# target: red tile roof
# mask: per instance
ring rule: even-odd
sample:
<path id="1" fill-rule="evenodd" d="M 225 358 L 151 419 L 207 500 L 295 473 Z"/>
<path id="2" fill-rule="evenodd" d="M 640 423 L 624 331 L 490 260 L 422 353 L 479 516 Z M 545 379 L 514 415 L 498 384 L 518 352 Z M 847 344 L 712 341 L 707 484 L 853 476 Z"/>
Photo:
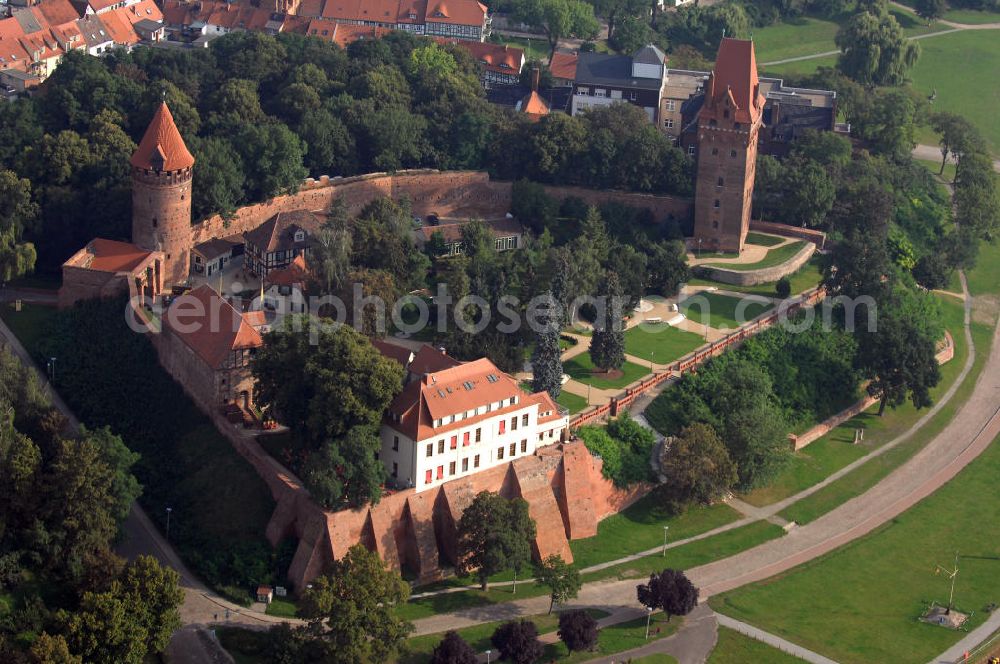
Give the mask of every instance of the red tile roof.
<path id="1" fill-rule="evenodd" d="M 553 54 L 549 67 L 551 74 L 554 78 L 573 80 L 575 79 L 578 59 L 578 55 L 574 54 L 557 52 Z"/>
<path id="2" fill-rule="evenodd" d="M 449 38 L 436 37 L 435 41 L 444 44 L 454 44 L 468 51 L 473 57 L 478 62 L 488 70 L 499 73 L 516 75 L 520 73 L 525 61 L 523 49 L 506 45 Z"/>
<path id="3" fill-rule="evenodd" d="M 153 252 L 141 248 L 134 244 L 99 238 L 95 238 L 88 243 L 85 248 L 85 260 L 82 264 L 74 266 L 105 272 L 115 273 L 122 272 L 131 272 L 145 261 Z"/>
<path id="4" fill-rule="evenodd" d="M 486 6 L 473 0 L 430 0 L 427 4 L 426 23 L 442 23 L 481 26 L 484 22 L 488 10 Z"/>
<path id="5" fill-rule="evenodd" d="M 519 105 L 519 110 L 537 120 L 543 116 L 549 114 L 550 110 L 549 104 L 541 97 L 537 91 L 533 90 L 522 99 Z"/>
<path id="6" fill-rule="evenodd" d="M 291 287 L 296 286 L 304 286 L 309 280 L 310 273 L 305 260 L 304 254 L 298 254 L 288 266 L 275 270 L 270 271 L 267 276 L 267 282 L 271 285 L 275 285 Z"/>
<path id="7" fill-rule="evenodd" d="M 137 149 L 131 158 L 130 163 L 137 168 L 162 171 L 173 171 L 192 167 L 195 160 L 188 150 L 176 126 L 165 102 L 160 104 Z"/>
<path id="8" fill-rule="evenodd" d="M 380 39 L 392 32 L 389 28 L 374 26 L 367 26 L 343 24 L 333 24 L 335 29 L 333 40 L 342 48 L 356 41 L 366 39 Z M 328 20 L 324 23 L 330 23 Z"/>
<path id="9" fill-rule="evenodd" d="M 270 252 L 284 249 L 293 248 L 296 244 L 294 240 L 294 231 L 298 228 L 305 230 L 308 235 L 316 233 L 321 225 L 320 219 L 312 212 L 305 210 L 294 210 L 277 213 L 251 231 L 244 233 L 244 240 L 264 252 Z"/>
<path id="10" fill-rule="evenodd" d="M 168 329 L 213 369 L 221 368 L 233 350 L 255 348 L 263 345 L 261 335 L 233 306 L 208 285 L 203 285 L 175 299 L 163 316 L 164 328 Z"/>
<path id="11" fill-rule="evenodd" d="M 424 343 L 417 352 L 407 368 L 410 373 L 421 376 L 430 373 L 440 371 L 458 366 L 462 363 L 447 355 L 445 351 Z"/>
<path id="12" fill-rule="evenodd" d="M 718 109 L 729 99 L 731 105 L 735 108 L 733 120 L 751 123 L 759 118 L 764 106 L 765 99 L 760 93 L 753 41 L 724 38 L 720 45 L 714 69 L 706 88 L 706 100 L 702 111 L 708 117 L 719 119 Z"/>
<path id="13" fill-rule="evenodd" d="M 45 0 L 37 6 L 38 11 L 42 14 L 50 26 L 60 26 L 74 21 L 82 17 L 68 0 Z"/>

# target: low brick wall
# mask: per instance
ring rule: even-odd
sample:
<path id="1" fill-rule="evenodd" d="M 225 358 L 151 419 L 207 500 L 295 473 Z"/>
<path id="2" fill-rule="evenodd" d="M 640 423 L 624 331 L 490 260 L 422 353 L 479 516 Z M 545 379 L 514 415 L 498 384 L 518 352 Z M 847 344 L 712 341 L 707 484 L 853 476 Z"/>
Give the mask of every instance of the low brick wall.
<path id="1" fill-rule="evenodd" d="M 749 226 L 750 231 L 756 231 L 800 239 L 812 242 L 822 249 L 824 247 L 826 239 L 826 234 L 821 231 L 778 223 L 760 220 L 756 221 L 751 220 Z"/>
<path id="2" fill-rule="evenodd" d="M 815 252 L 817 247 L 813 242 L 807 241 L 800 251 L 787 261 L 779 265 L 755 270 L 739 271 L 718 266 L 698 265 L 693 268 L 695 275 L 699 277 L 727 284 L 742 286 L 750 286 L 773 282 L 796 271 L 806 264 Z"/>

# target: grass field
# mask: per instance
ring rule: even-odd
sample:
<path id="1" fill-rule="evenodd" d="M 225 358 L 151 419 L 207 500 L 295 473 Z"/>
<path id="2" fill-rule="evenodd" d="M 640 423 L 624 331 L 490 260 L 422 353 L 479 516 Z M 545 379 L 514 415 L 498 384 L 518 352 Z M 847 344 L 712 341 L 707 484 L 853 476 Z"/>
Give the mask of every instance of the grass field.
<path id="1" fill-rule="evenodd" d="M 669 527 L 668 535 L 673 540 L 683 539 L 718 527 L 737 520 L 739 513 L 722 503 L 705 508 L 694 508 L 680 516 L 671 516 L 660 511 L 654 496 L 647 496 L 620 513 L 610 516 L 599 523 L 597 536 L 570 542 L 574 563 L 581 568 L 617 559 L 662 545 L 664 538 L 664 526 Z"/>
<path id="2" fill-rule="evenodd" d="M 717 329 L 734 329 L 773 308 L 774 304 L 754 299 L 754 296 L 738 297 L 709 292 L 701 292 L 679 303 L 679 309 L 689 319 L 694 322 L 705 324 Z"/>
<path id="3" fill-rule="evenodd" d="M 945 13 L 944 18 L 946 20 L 958 23 L 972 24 L 1000 23 L 1000 12 L 979 11 L 975 10 L 955 9 L 951 9 Z"/>
<path id="4" fill-rule="evenodd" d="M 989 30 L 979 31 L 968 30 L 921 41 L 921 56 L 911 74 L 914 89 L 925 96 L 936 90 L 937 94 L 932 109 L 951 111 L 963 115 L 979 128 L 987 140 L 994 154 L 1000 153 L 1000 124 L 996 120 L 996 108 L 1000 102 L 1000 44 L 1000 31 Z M 918 129 L 918 142 L 936 146 L 938 138 L 929 127 Z"/>
<path id="5" fill-rule="evenodd" d="M 710 599 L 712 606 L 723 613 L 744 620 L 842 662 L 926 662 L 958 640 L 964 634 L 916 621 L 930 601 L 947 602 L 949 587 L 947 577 L 934 575 L 936 565 L 952 566 L 956 550 L 962 554 L 955 601 L 962 612 L 973 612 L 970 628 L 980 624 L 988 614 L 981 609 L 1000 597 L 1000 560 L 996 555 L 996 530 L 985 525 L 1000 522 L 1000 503 L 997 499 L 996 477 L 1000 474 L 1000 447 L 995 440 L 990 448 L 941 489 L 869 536 L 777 577 Z"/>
<path id="6" fill-rule="evenodd" d="M 880 419 L 877 415 L 877 405 L 836 427 L 826 435 L 793 454 L 791 459 L 771 484 L 745 495 L 743 499 L 754 505 L 760 506 L 774 503 L 814 485 L 838 470 L 888 442 L 909 429 L 924 412 L 916 410 L 910 405 L 887 411 Z M 939 298 L 946 327 L 951 333 L 956 343 L 955 358 L 941 367 L 942 379 L 933 394 L 937 400 L 957 378 L 965 362 L 968 351 L 964 340 L 962 303 L 955 298 L 943 295 Z M 797 515 L 796 522 L 803 523 L 808 520 L 814 498 L 810 497 L 786 509 L 785 513 Z M 865 429 L 865 439 L 862 444 L 853 445 L 855 429 Z M 850 487 L 854 473 L 866 474 L 863 466 L 839 481 Z M 823 502 L 823 508 L 828 509 L 835 505 Z"/>
<path id="7" fill-rule="evenodd" d="M 625 334 L 625 345 L 627 354 L 647 360 L 651 357 L 654 363 L 664 364 L 675 361 L 706 343 L 702 336 L 661 323 L 636 326 L 627 330 Z"/>
<path id="8" fill-rule="evenodd" d="M 956 170 L 956 165 L 950 162 L 946 163 L 943 173 L 941 173 L 941 162 L 928 160 L 918 159 L 917 162 L 923 165 L 936 176 L 939 176 L 948 182 L 952 182 L 955 180 Z"/>
<path id="9" fill-rule="evenodd" d="M 730 269 L 736 271 L 750 271 L 779 265 L 786 262 L 798 253 L 805 245 L 806 241 L 796 241 L 768 251 L 764 258 L 754 263 L 737 264 L 729 263 L 707 263 L 706 265 L 713 267 L 720 267 Z"/>
<path id="10" fill-rule="evenodd" d="M 563 390 L 556 399 L 556 402 L 560 405 L 568 409 L 571 414 L 579 412 L 587 407 L 586 398 Z"/>
<path id="11" fill-rule="evenodd" d="M 638 380 L 649 373 L 648 366 L 641 366 L 627 361 L 622 368 L 623 375 L 616 378 L 610 378 L 599 372 L 593 373 L 595 368 L 590 358 L 589 352 L 585 352 L 566 361 L 563 366 L 564 372 L 570 375 L 573 379 L 585 384 L 589 384 L 598 389 L 620 389 Z"/>
<path id="12" fill-rule="evenodd" d="M 769 247 L 779 244 L 785 241 L 785 238 L 773 235 L 755 232 L 748 232 L 746 239 L 746 243 Z"/>
<path id="13" fill-rule="evenodd" d="M 539 60 L 543 62 L 548 62 L 549 56 L 549 46 L 544 37 L 529 40 L 525 38 L 503 35 L 498 33 L 494 33 L 501 44 L 506 44 L 510 46 L 520 48 L 525 50 L 525 60 Z"/>
<path id="14" fill-rule="evenodd" d="M 718 640 L 708 659 L 706 664 L 730 664 L 738 662 L 742 664 L 798 664 L 805 661 L 776 649 L 764 643 L 745 636 L 733 630 L 719 626 L 718 631 Z"/>
<path id="15" fill-rule="evenodd" d="M 767 76 L 783 77 L 788 76 L 803 76 L 812 74 L 820 67 L 835 67 L 837 60 L 837 56 L 832 55 L 830 56 L 815 57 L 804 60 L 773 65 L 761 65 L 762 75 Z"/>
<path id="16" fill-rule="evenodd" d="M 822 274 L 819 255 L 814 255 L 807 264 L 791 275 L 787 277 L 790 281 L 792 294 L 798 294 L 818 285 L 822 278 Z M 687 284 L 694 286 L 714 286 L 721 289 L 750 294 L 756 294 L 771 297 L 776 296 L 775 288 L 776 282 L 765 283 L 752 286 L 737 286 L 700 278 L 692 278 Z"/>

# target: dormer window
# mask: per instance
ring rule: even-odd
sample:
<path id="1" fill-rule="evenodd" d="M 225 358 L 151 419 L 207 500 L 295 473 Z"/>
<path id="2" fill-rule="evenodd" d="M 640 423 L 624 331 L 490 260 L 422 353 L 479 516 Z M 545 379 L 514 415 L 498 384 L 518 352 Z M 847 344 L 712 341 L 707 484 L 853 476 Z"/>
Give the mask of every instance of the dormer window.
<path id="1" fill-rule="evenodd" d="M 304 241 L 305 237 L 305 233 L 301 230 L 297 230 L 294 235 L 294 241 L 296 242 L 300 242 Z"/>

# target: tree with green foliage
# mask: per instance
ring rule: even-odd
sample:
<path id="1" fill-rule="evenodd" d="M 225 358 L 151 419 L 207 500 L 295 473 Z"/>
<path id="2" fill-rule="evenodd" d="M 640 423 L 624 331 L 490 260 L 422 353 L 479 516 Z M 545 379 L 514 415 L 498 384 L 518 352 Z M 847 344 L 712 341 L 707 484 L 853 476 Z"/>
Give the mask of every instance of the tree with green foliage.
<path id="1" fill-rule="evenodd" d="M 655 35 L 647 20 L 638 16 L 625 16 L 620 21 L 613 35 L 609 39 L 609 44 L 620 52 L 630 54 L 634 53 L 654 40 Z"/>
<path id="2" fill-rule="evenodd" d="M 330 224 L 325 224 L 314 236 L 310 251 L 309 264 L 323 288 L 323 293 L 330 294 L 341 292 L 346 285 L 349 271 L 352 261 L 353 240 L 351 232 L 345 228 L 337 228 Z"/>
<path id="3" fill-rule="evenodd" d="M 550 596 L 550 606 L 547 613 L 551 613 L 556 604 L 561 604 L 576 597 L 582 585 L 579 572 L 576 568 L 568 564 L 557 554 L 553 554 L 540 561 L 535 567 L 535 580 L 537 585 L 548 588 Z"/>
<path id="4" fill-rule="evenodd" d="M 835 191 L 834 183 L 823 167 L 815 161 L 792 157 L 783 165 L 781 183 L 781 216 L 785 223 L 813 228 L 823 225 L 834 201 Z"/>
<path id="5" fill-rule="evenodd" d="M 322 653 L 322 661 L 340 663 L 389 661 L 412 630 L 412 624 L 396 616 L 397 608 L 405 603 L 410 593 L 409 585 L 394 571 L 387 569 L 378 553 L 367 550 L 362 544 L 356 544 L 341 558 L 332 562 L 327 572 L 313 580 L 311 586 L 302 593 L 301 613 L 309 622 L 306 632 L 315 638 L 314 644 Z"/>
<path id="6" fill-rule="evenodd" d="M 650 289 L 657 290 L 663 297 L 673 297 L 679 292 L 680 286 L 691 278 L 691 272 L 687 262 L 685 243 L 679 240 L 659 242 L 652 246 L 650 258 L 648 262 L 648 280 Z"/>
<path id="7" fill-rule="evenodd" d="M 867 87 L 900 85 L 905 82 L 909 71 L 915 65 L 920 53 L 919 45 L 915 42 L 907 40 L 904 32 L 895 17 L 883 8 L 875 13 L 859 11 L 838 31 L 835 41 L 841 52 L 836 65 L 843 73 Z"/>
<path id="8" fill-rule="evenodd" d="M 616 273 L 610 271 L 606 276 L 603 291 L 603 303 L 598 308 L 598 319 L 595 323 L 590 346 L 590 357 L 595 366 L 605 371 L 618 370 L 625 364 L 625 348 L 623 316 L 624 310 L 624 300 L 621 290 L 620 281 Z"/>
<path id="9" fill-rule="evenodd" d="M 943 174 L 949 155 L 959 161 L 966 152 L 977 150 L 982 144 L 982 137 L 976 128 L 962 115 L 946 111 L 939 111 L 931 115 L 931 128 L 940 135 L 939 143 L 942 155 L 942 160 L 939 175 Z"/>
<path id="10" fill-rule="evenodd" d="M 775 292 L 778 297 L 782 299 L 785 299 L 789 297 L 791 293 L 791 283 L 787 277 L 781 277 L 775 284 Z"/>
<path id="11" fill-rule="evenodd" d="M 948 8 L 947 0 L 915 0 L 913 6 L 917 15 L 926 20 L 928 27 L 933 21 L 942 17 Z"/>
<path id="12" fill-rule="evenodd" d="M 646 14 L 649 10 L 649 3 L 644 0 L 589 0 L 594 7 L 594 13 L 606 19 L 608 24 L 608 38 L 613 39 L 616 35 L 619 25 L 619 21 L 624 21 L 630 18 L 635 18 Z M 648 43 L 644 41 L 640 46 Z"/>
<path id="13" fill-rule="evenodd" d="M 31 272 L 34 268 L 36 253 L 33 244 L 22 240 L 25 231 L 33 228 L 40 209 L 32 199 L 31 182 L 24 178 L 19 178 L 15 172 L 8 170 L 0 170 L 0 283 Z"/>
<path id="14" fill-rule="evenodd" d="M 457 526 L 458 575 L 465 576 L 475 572 L 483 590 L 487 590 L 490 576 L 506 570 L 517 571 L 530 563 L 532 543 L 536 535 L 535 523 L 528 513 L 528 503 L 521 498 L 505 499 L 497 493 L 482 490 L 473 500 L 463 513 Z"/>
<path id="15" fill-rule="evenodd" d="M 961 228 L 971 229 L 978 237 L 991 238 L 1000 225 L 1000 188 L 996 175 L 992 169 L 992 157 L 981 149 L 964 153 L 956 167 L 956 175 L 954 201 L 956 212 L 956 220 Z"/>
<path id="16" fill-rule="evenodd" d="M 937 342 L 943 333 L 938 306 L 930 294 L 914 292 L 898 287 L 878 304 L 877 329 L 859 329 L 859 364 L 870 381 L 867 388 L 870 395 L 880 400 L 878 415 L 882 416 L 887 406 L 897 407 L 909 399 L 915 408 L 920 409 L 932 405 L 930 390 L 940 382 L 941 374 L 935 355 Z"/>
<path id="17" fill-rule="evenodd" d="M 590 39 L 596 37 L 600 25 L 594 16 L 593 6 L 581 0 L 514 0 L 512 7 L 512 15 L 515 19 L 538 28 L 545 34 L 550 47 L 549 64 L 561 37 L 571 37 Z"/>
<path id="18" fill-rule="evenodd" d="M 835 181 L 840 175 L 850 164 L 853 150 L 850 140 L 846 137 L 835 132 L 806 129 L 795 137 L 790 149 L 790 156 L 802 158 L 821 164 Z"/>
<path id="19" fill-rule="evenodd" d="M 637 593 L 639 602 L 648 608 L 655 610 L 660 608 L 667 616 L 668 622 L 674 616 L 683 616 L 688 614 L 697 606 L 699 593 L 698 588 L 694 586 L 682 571 L 667 568 L 658 574 L 651 574 L 648 583 L 637 586 Z"/>
<path id="20" fill-rule="evenodd" d="M 381 487 L 388 476 L 385 466 L 377 457 L 381 444 L 378 427 L 370 425 L 361 425 L 350 428 L 342 439 L 328 444 L 310 454 L 303 466 L 302 478 L 312 497 L 323 506 L 332 509 L 340 508 L 344 502 L 353 507 L 361 507 L 368 503 L 374 505 L 378 503 L 382 494 Z"/>
<path id="21" fill-rule="evenodd" d="M 689 504 L 710 505 L 727 493 L 738 482 L 738 474 L 726 447 L 712 426 L 696 421 L 682 430 L 679 436 L 668 438 L 661 449 L 659 460 L 659 470 L 662 482 L 657 489 L 657 493 L 671 511 L 680 512 Z"/>
<path id="22" fill-rule="evenodd" d="M 243 193 L 246 183 L 242 158 L 239 153 L 228 140 L 220 137 L 211 137 L 203 139 L 196 139 L 187 141 L 195 157 L 198 168 L 198 177 L 193 180 L 192 189 L 192 220 L 199 220 L 216 213 L 228 218 L 232 215 L 243 201 Z"/>
<path id="23" fill-rule="evenodd" d="M 586 610 L 572 610 L 561 613 L 559 617 L 559 626 L 557 633 L 570 653 L 577 652 L 592 651 L 597 645 L 599 633 L 597 622 Z"/>
<path id="24" fill-rule="evenodd" d="M 537 626 L 529 620 L 518 620 L 504 623 L 495 630 L 490 640 L 492 644 L 498 651 L 498 659 L 507 660 L 516 664 L 531 664 L 542 656 L 544 647 L 538 638 Z"/>
<path id="25" fill-rule="evenodd" d="M 308 173 L 303 166 L 305 147 L 301 139 L 282 123 L 270 123 L 268 124 L 236 124 L 240 129 L 235 147 L 242 157 L 243 163 L 255 165 L 247 182 L 250 196 L 255 200 L 265 200 L 280 194 L 292 193 L 296 191 Z"/>
<path id="26" fill-rule="evenodd" d="M 547 301 L 537 321 L 539 328 L 535 333 L 535 345 L 531 356 L 532 376 L 532 392 L 547 392 L 554 400 L 561 394 L 563 367 L 561 359 L 560 336 L 560 330 L 557 322 L 558 318 L 554 309 L 559 306 L 549 290 L 545 296 Z"/>
<path id="27" fill-rule="evenodd" d="M 450 629 L 444 636 L 437 646 L 433 649 L 430 660 L 430 664 L 478 664 L 478 653 L 456 632 Z"/>

